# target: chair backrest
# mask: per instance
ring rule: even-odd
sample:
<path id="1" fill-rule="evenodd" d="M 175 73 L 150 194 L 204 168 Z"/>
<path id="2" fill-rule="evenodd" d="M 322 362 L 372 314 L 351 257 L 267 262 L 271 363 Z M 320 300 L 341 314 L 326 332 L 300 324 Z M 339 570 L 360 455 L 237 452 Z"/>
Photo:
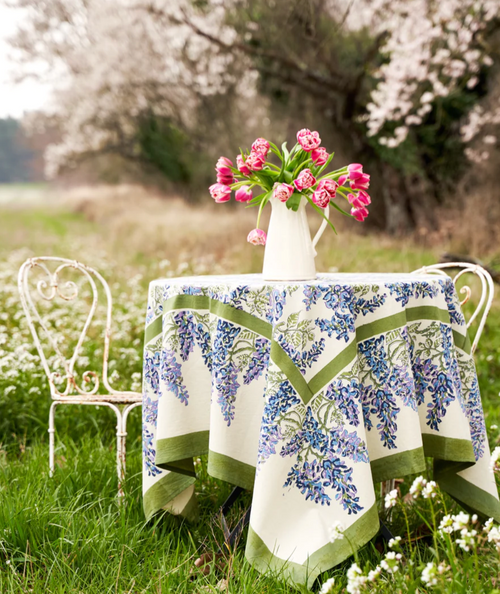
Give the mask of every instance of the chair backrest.
<path id="1" fill-rule="evenodd" d="M 70 396 L 74 396 L 83 401 L 88 397 L 94 399 L 97 394 L 135 394 L 116 390 L 109 384 L 108 373 L 108 364 L 112 310 L 112 299 L 109 287 L 104 278 L 95 270 L 77 261 L 55 257 L 35 257 L 29 259 L 21 266 L 18 276 L 18 286 L 21 301 L 32 336 L 50 385 L 51 395 L 54 399 Z M 41 314 L 39 306 L 43 301 L 51 302 L 59 298 L 66 302 L 76 302 L 82 289 L 87 285 L 89 289 L 88 313 L 85 313 L 82 327 L 77 329 L 77 343 L 66 356 L 61 349 L 54 331 Z M 103 331 L 104 341 L 102 369 L 85 371 L 77 374 L 75 367 L 88 331 L 92 323 L 97 309 L 100 289 L 104 292 L 106 303 L 105 326 Z M 50 346 L 56 356 L 47 358 L 44 346 L 38 334 L 37 327 L 42 329 L 48 341 L 48 349 Z M 80 275 L 77 281 L 60 279 L 70 270 Z M 57 370 L 60 366 L 64 371 L 64 375 Z M 37 295 L 38 305 L 32 298 Z"/>
<path id="2" fill-rule="evenodd" d="M 478 326 L 472 343 L 471 352 L 474 354 L 486 322 L 492 303 L 494 295 L 494 286 L 492 278 L 488 271 L 479 265 L 463 262 L 448 262 L 423 267 L 415 271 L 414 274 L 436 274 L 452 277 L 454 285 L 457 286 L 457 281 L 467 274 L 473 274 L 480 280 L 481 286 L 481 295 L 478 304 L 467 322 L 467 328 L 469 329 L 476 318 L 478 318 Z M 469 285 L 463 285 L 459 291 L 466 296 L 460 303 L 463 306 L 472 297 L 472 291 Z M 454 276 L 444 271 L 448 269 L 459 271 Z"/>

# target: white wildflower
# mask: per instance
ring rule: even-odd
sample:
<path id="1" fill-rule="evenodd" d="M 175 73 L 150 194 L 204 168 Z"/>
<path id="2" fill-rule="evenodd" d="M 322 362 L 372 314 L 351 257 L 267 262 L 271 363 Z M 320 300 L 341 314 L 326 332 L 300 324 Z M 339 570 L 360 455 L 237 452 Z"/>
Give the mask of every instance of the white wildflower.
<path id="1" fill-rule="evenodd" d="M 484 531 L 488 534 L 491 530 L 493 527 L 494 520 L 493 518 L 489 518 L 486 522 L 484 526 Z"/>
<path id="2" fill-rule="evenodd" d="M 401 540 L 401 536 L 397 536 L 395 537 L 390 539 L 388 545 L 388 546 L 390 549 L 394 548 L 398 548 Z"/>
<path id="3" fill-rule="evenodd" d="M 468 530 L 465 528 L 460 531 L 461 538 L 456 540 L 456 542 L 464 551 L 469 552 L 471 548 L 475 546 L 475 537 L 478 533 L 474 530 Z"/>
<path id="4" fill-rule="evenodd" d="M 426 566 L 422 572 L 421 577 L 422 582 L 430 586 L 435 586 L 438 582 L 438 573 L 437 568 L 434 562 L 429 562 Z"/>
<path id="5" fill-rule="evenodd" d="M 371 582 L 375 582 L 381 574 L 382 568 L 380 565 L 377 565 L 375 569 L 369 571 L 368 576 L 368 581 Z"/>
<path id="6" fill-rule="evenodd" d="M 496 424 L 492 424 L 490 427 L 490 430 L 498 430 L 498 426 Z"/>
<path id="7" fill-rule="evenodd" d="M 319 594 L 329 594 L 334 584 L 335 580 L 333 577 L 324 582 L 319 592 Z"/>
<path id="8" fill-rule="evenodd" d="M 448 514 L 443 517 L 438 528 L 438 532 L 441 536 L 445 534 L 451 534 L 454 530 L 453 523 L 454 525 L 454 517 Z"/>
<path id="9" fill-rule="evenodd" d="M 416 499 L 421 495 L 423 490 L 427 483 L 426 479 L 422 476 L 418 476 L 413 482 L 411 486 L 409 491 L 412 496 Z"/>
<path id="10" fill-rule="evenodd" d="M 434 562 L 429 562 L 426 566 L 422 572 L 421 577 L 422 582 L 423 582 L 429 586 L 433 586 L 437 585 L 438 581 L 438 576 L 444 574 L 451 568 L 442 561 L 437 567 Z"/>
<path id="11" fill-rule="evenodd" d="M 393 507 L 397 504 L 397 501 L 398 493 L 396 489 L 392 489 L 385 497 L 385 509 L 389 509 Z"/>
<path id="12" fill-rule="evenodd" d="M 430 481 L 423 487 L 422 491 L 422 495 L 424 499 L 431 498 L 435 497 L 437 493 L 437 486 L 435 482 L 436 481 Z"/>
<path id="13" fill-rule="evenodd" d="M 470 518 L 470 516 L 464 512 L 458 512 L 460 513 L 453 516 L 452 515 L 453 521 L 453 529 L 456 531 L 460 531 L 467 528 Z"/>
<path id="14" fill-rule="evenodd" d="M 333 525 L 330 530 L 330 542 L 334 542 L 338 540 L 340 540 L 344 538 L 344 534 L 345 528 L 341 522 L 337 521 L 333 524 Z"/>
<path id="15" fill-rule="evenodd" d="M 500 471 L 500 464 L 499 460 L 500 456 L 500 447 L 496 447 L 493 451 L 491 455 L 490 463 L 490 467 L 492 471 Z"/>
<path id="16" fill-rule="evenodd" d="M 402 558 L 402 554 L 394 551 L 389 551 L 386 555 L 384 559 L 380 563 L 381 567 L 390 573 L 396 573 L 399 568 L 399 562 Z"/>
<path id="17" fill-rule="evenodd" d="M 364 575 L 362 571 L 356 563 L 353 563 L 347 572 L 347 578 L 348 582 L 347 584 L 346 591 L 350 594 L 361 594 L 361 589 L 366 583 L 368 578 Z"/>

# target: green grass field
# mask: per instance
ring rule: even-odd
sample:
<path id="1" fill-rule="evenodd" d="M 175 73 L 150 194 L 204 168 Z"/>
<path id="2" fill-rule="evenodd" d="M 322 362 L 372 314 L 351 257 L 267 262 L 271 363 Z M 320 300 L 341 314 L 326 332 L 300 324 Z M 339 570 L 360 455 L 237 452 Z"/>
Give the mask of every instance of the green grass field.
<path id="1" fill-rule="evenodd" d="M 232 487 L 208 476 L 203 458 L 199 464 L 200 522 L 192 526 L 165 513 L 146 523 L 142 512 L 140 412 L 131 413 L 128 442 L 128 473 L 123 504 L 117 503 L 116 492 L 114 417 L 106 410 L 89 407 L 61 407 L 56 417 L 57 441 L 55 477 L 48 477 L 48 387 L 20 309 L 16 283 L 17 268 L 30 255 L 58 255 L 81 260 L 99 269 L 110 283 L 115 300 L 115 330 L 112 343 L 111 368 L 117 383 L 139 389 L 142 357 L 142 337 L 149 280 L 160 276 L 220 272 L 257 272 L 261 266 L 262 252 L 245 243 L 246 232 L 252 227 L 253 216 L 241 216 L 234 211 L 192 210 L 176 202 L 168 203 L 138 199 L 133 189 L 113 202 L 44 202 L 44 197 L 27 201 L 15 199 L 16 188 L 9 188 L 10 198 L 0 202 L 0 593 L 65 593 L 114 594 L 215 592 L 273 594 L 296 591 L 275 576 L 261 576 L 245 562 L 242 542 L 233 552 L 225 549 L 217 511 Z M 480 593 L 496 591 L 500 565 L 499 553 L 478 534 L 472 553 L 463 552 L 452 539 L 436 541 L 433 519 L 439 523 L 445 509 L 460 511 L 446 495 L 436 500 L 397 505 L 390 521 L 394 533 L 402 536 L 404 558 L 396 574 L 383 574 L 376 588 L 366 586 L 359 591 Z M 347 271 L 409 271 L 436 261 L 444 246 L 420 247 L 407 240 L 357 235 L 347 229 L 337 237 L 332 234 L 323 241 L 318 258 L 318 269 Z M 487 427 L 500 425 L 498 402 L 500 387 L 500 303 L 497 298 L 476 357 Z M 69 345 L 76 337 L 77 319 L 67 311 L 49 308 L 46 315 L 69 335 Z M 358 565 L 367 572 L 378 564 L 384 555 L 379 542 L 372 542 L 359 552 Z M 354 559 L 349 560 L 322 576 L 322 581 L 335 577 L 331 592 L 345 592 L 347 571 Z M 433 587 L 421 581 L 422 569 L 430 561 L 443 562 L 448 568 Z M 204 575 L 193 568 L 195 559 L 204 551 L 222 553 Z M 92 336 L 83 354 L 89 367 L 102 354 L 97 339 Z M 235 522 L 249 501 L 249 494 L 232 510 L 231 520 Z M 408 520 L 414 540 L 411 554 L 404 540 Z M 491 449 L 499 444 L 499 429 L 489 430 Z M 412 477 L 400 486 L 402 495 L 408 492 Z"/>

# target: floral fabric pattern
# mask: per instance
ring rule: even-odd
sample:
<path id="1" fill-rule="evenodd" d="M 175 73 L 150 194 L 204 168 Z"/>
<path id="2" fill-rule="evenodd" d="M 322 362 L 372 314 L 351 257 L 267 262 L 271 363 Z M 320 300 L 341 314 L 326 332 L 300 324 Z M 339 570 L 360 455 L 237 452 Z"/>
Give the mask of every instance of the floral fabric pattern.
<path id="1" fill-rule="evenodd" d="M 157 466 L 157 440 L 172 439 L 172 429 L 176 436 L 185 414 L 185 437 L 210 432 L 209 459 L 212 450 L 243 466 L 246 473 L 255 468 L 255 491 L 270 489 L 281 506 L 292 500 L 306 513 L 310 509 L 335 510 L 347 527 L 373 507 L 373 488 L 367 489 L 374 463 L 422 447 L 422 441 L 412 442 L 416 433 L 429 434 L 435 439 L 469 441 L 478 464 L 486 459 L 489 451 L 474 362 L 466 346 L 466 325 L 453 284 L 448 277 L 422 275 L 347 275 L 321 275 L 314 281 L 291 284 L 265 282 L 258 276 L 169 279 L 152 283 L 148 305 L 146 331 L 156 332 L 146 340 L 144 359 L 143 445 L 145 493 L 157 481 L 168 479 L 168 473 Z M 455 434 L 454 420 L 459 420 L 464 434 Z M 240 443 L 254 443 L 255 451 L 244 450 Z"/>

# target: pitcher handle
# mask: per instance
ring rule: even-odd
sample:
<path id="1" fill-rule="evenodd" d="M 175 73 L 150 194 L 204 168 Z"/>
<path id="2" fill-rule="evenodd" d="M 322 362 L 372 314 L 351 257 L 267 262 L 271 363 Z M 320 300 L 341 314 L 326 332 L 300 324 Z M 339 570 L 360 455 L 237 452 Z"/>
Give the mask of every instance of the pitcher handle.
<path id="1" fill-rule="evenodd" d="M 316 256 L 317 255 L 316 246 L 323 233 L 325 229 L 328 224 L 326 220 L 324 218 L 322 222 L 322 223 L 313 239 L 312 244 L 314 256 Z M 329 218 L 329 204 L 328 204 L 325 209 L 324 214 L 326 218 Z"/>

